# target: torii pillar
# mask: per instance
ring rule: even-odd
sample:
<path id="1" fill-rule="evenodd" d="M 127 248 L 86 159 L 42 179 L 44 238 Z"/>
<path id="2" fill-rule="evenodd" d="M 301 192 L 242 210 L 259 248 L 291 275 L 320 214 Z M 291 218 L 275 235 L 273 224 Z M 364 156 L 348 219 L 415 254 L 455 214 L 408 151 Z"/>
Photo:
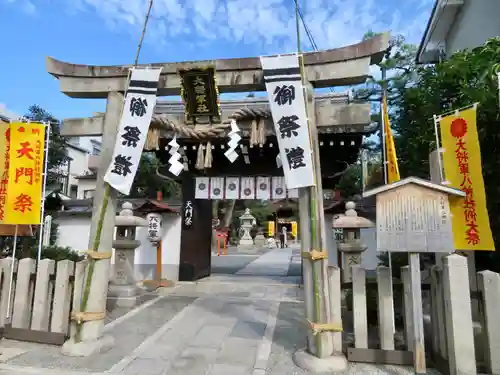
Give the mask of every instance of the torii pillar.
<path id="1" fill-rule="evenodd" d="M 97 230 L 104 194 L 105 187 L 104 176 L 112 160 L 113 150 L 124 101 L 124 95 L 118 92 L 108 92 L 102 139 L 103 148 L 101 152 L 93 205 L 91 226 L 89 236 L 89 249 L 92 249 Z M 99 351 L 107 349 L 114 344 L 114 338 L 110 336 L 102 336 L 105 320 L 94 320 L 82 323 L 79 342 L 75 341 L 74 332 L 71 332 L 71 337 L 62 347 L 62 353 L 71 356 L 86 356 Z M 106 304 L 110 274 L 111 259 L 96 260 L 89 294 L 86 312 L 106 312 Z M 117 192 L 111 188 L 104 219 L 98 251 L 105 252 L 111 252 L 115 230 L 115 224 L 117 201 Z M 73 311 L 79 311 L 79 306 L 76 300 L 73 304 Z M 86 267 L 86 280 L 88 275 L 88 267 Z"/>

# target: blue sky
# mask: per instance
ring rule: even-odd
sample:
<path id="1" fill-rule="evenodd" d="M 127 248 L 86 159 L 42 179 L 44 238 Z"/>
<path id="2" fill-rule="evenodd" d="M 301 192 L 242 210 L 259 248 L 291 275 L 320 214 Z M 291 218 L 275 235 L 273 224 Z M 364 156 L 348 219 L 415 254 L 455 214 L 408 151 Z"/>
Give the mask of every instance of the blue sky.
<path id="1" fill-rule="evenodd" d="M 2 35 L 0 67 L 0 101 L 11 111 L 22 115 L 31 104 L 38 104 L 59 118 L 89 116 L 96 111 L 103 111 L 105 104 L 103 100 L 71 99 L 60 93 L 58 81 L 45 72 L 45 56 L 51 56 L 71 63 L 106 65 L 131 64 L 134 58 L 148 0 L 0 0 L 0 35 Z M 153 11 L 140 59 L 142 63 L 257 56 L 265 54 L 292 52 L 296 50 L 294 8 L 294 0 L 154 0 Z M 410 42 L 419 42 L 432 8 L 433 0 L 300 0 L 306 22 L 320 49 L 334 48 L 358 42 L 366 31 L 388 31 L 405 35 Z M 304 48 L 310 50 L 303 32 Z"/>

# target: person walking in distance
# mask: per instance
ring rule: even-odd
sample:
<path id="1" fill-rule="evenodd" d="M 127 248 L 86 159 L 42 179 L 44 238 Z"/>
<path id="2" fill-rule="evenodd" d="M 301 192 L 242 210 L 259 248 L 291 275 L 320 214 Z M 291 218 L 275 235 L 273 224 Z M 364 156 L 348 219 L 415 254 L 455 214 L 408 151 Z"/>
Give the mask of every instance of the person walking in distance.
<path id="1" fill-rule="evenodd" d="M 281 248 L 287 247 L 287 230 L 286 226 L 283 226 L 282 229 L 280 236 L 280 242 Z"/>

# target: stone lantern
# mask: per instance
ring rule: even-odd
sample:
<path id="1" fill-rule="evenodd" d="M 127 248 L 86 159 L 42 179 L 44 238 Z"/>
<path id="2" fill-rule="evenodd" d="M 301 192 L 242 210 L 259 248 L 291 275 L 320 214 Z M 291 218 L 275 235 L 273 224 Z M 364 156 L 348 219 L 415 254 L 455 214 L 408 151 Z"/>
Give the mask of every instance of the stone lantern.
<path id="1" fill-rule="evenodd" d="M 374 223 L 366 218 L 359 217 L 355 209 L 356 206 L 354 202 L 347 202 L 345 206 L 346 210 L 345 215 L 341 215 L 333 220 L 333 228 L 343 230 L 343 235 L 341 239 L 338 243 L 338 248 L 341 253 L 342 258 L 343 280 L 345 282 L 351 282 L 352 280 L 351 266 L 360 265 L 362 253 L 367 249 L 367 245 L 363 244 L 360 239 L 361 229 L 374 227 Z"/>
<path id="2" fill-rule="evenodd" d="M 254 243 L 252 238 L 249 232 L 256 223 L 255 217 L 250 213 L 250 209 L 247 208 L 242 216 L 239 217 L 240 223 L 240 227 L 243 231 L 243 235 L 241 237 L 239 241 L 239 247 L 253 247 Z"/>
<path id="3" fill-rule="evenodd" d="M 139 247 L 140 241 L 136 240 L 136 227 L 147 227 L 148 223 L 145 219 L 134 216 L 132 209 L 133 207 L 131 203 L 125 202 L 122 206 L 122 210 L 116 218 L 115 224 L 116 228 L 116 237 L 113 242 L 114 254 L 114 268 L 112 277 L 110 283 L 108 297 L 108 303 L 118 307 L 132 307 L 137 304 L 139 295 L 139 289 L 136 284 L 134 273 L 134 263 L 135 249 Z"/>

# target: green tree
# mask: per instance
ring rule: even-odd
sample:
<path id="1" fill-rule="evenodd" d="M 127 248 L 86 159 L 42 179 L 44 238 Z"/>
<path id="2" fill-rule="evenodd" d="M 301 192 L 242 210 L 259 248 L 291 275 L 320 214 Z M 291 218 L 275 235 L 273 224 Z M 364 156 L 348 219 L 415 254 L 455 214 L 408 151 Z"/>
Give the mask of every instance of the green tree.
<path id="1" fill-rule="evenodd" d="M 400 95 L 393 101 L 394 110 L 392 123 L 397 134 L 396 143 L 401 172 L 403 176 L 413 175 L 425 178 L 429 176 L 428 153 L 436 148 L 434 130 L 433 115 L 442 113 L 469 105 L 475 102 L 479 102 L 477 122 L 482 158 L 483 172 L 491 226 L 497 249 L 500 243 L 500 188 L 495 175 L 500 168 L 500 159 L 498 155 L 498 146 L 500 138 L 500 114 L 498 100 L 498 88 L 497 73 L 500 68 L 500 37 L 489 40 L 485 45 L 456 53 L 447 60 L 434 66 L 417 67 L 413 69 L 414 84 L 399 91 Z M 476 258 L 478 268 L 487 266 L 494 270 L 500 270 L 500 262 L 497 253 L 486 253 L 478 252 Z"/>
<path id="2" fill-rule="evenodd" d="M 51 113 L 47 111 L 38 105 L 32 105 L 28 108 L 28 112 L 23 116 L 30 121 L 49 123 L 50 127 L 48 158 L 47 163 L 49 171 L 53 170 L 63 164 L 67 159 L 67 149 L 65 140 L 60 133 L 60 121 L 54 117 Z M 47 179 L 47 185 L 50 185 L 56 182 L 56 175 L 48 172 Z"/>
<path id="3" fill-rule="evenodd" d="M 156 197 L 157 192 L 160 190 L 165 198 L 180 197 L 180 185 L 175 181 L 161 176 L 157 174 L 157 170 L 161 165 L 159 159 L 152 153 L 143 153 L 141 157 L 140 164 L 131 189 L 129 196 L 133 198 L 140 198 L 145 197 L 152 198 Z"/>
<path id="4" fill-rule="evenodd" d="M 369 77 L 365 84 L 355 88 L 354 93 L 355 100 L 363 102 L 369 102 L 372 106 L 372 116 L 371 120 L 381 124 L 380 105 L 382 98 L 383 88 L 387 87 L 389 105 L 393 102 L 400 96 L 403 89 L 412 84 L 414 77 L 416 46 L 406 43 L 404 37 L 400 35 L 392 38 L 389 44 L 389 49 L 382 60 L 378 65 L 381 71 L 385 71 L 386 77 Z M 380 185 L 384 183 L 384 176 L 381 162 L 381 132 L 377 131 L 380 141 L 376 142 L 371 139 L 365 139 L 363 147 L 368 152 L 368 168 L 367 188 L 372 188 Z M 336 188 L 341 191 L 344 198 L 350 198 L 355 195 L 361 193 L 362 184 L 361 177 L 361 167 L 359 163 L 350 166 L 342 176 Z M 373 37 L 381 33 L 370 31 L 364 35 L 363 40 Z"/>
<path id="5" fill-rule="evenodd" d="M 336 185 L 335 190 L 339 191 L 342 198 L 347 199 L 351 198 L 356 195 L 360 195 L 362 188 L 362 184 L 361 175 L 362 173 L 360 164 L 356 163 L 348 167 L 341 177 L 339 181 Z"/>
<path id="6" fill-rule="evenodd" d="M 380 77 L 370 77 L 364 85 L 354 91 L 356 100 L 372 102 L 372 120 L 381 124 L 381 103 L 384 88 L 386 88 L 390 119 L 396 141 L 399 137 L 394 124 L 394 116 L 398 109 L 398 105 L 405 94 L 407 89 L 415 85 L 418 80 L 418 69 L 415 63 L 417 46 L 406 43 L 404 36 L 398 35 L 390 39 L 389 48 L 382 60 L 378 65 L 381 71 Z M 372 153 L 369 159 L 367 188 L 373 188 L 384 184 L 384 173 L 383 169 L 380 144 L 382 140 L 380 130 L 379 133 L 380 141 L 377 149 L 372 149 Z M 399 277 L 399 268 L 408 264 L 408 257 L 403 254 L 393 254 L 392 261 L 395 277 Z M 385 253 L 379 256 L 380 264 L 389 265 L 388 257 Z M 401 147 L 395 146 L 400 165 L 402 164 Z M 377 34 L 371 31 L 366 33 L 363 39 L 369 38 Z M 418 140 L 414 140 L 413 147 L 419 147 Z M 412 175 L 412 173 L 406 174 L 401 170 L 401 176 Z M 380 156 L 376 157 L 377 150 Z M 419 132 L 417 127 L 414 132 Z"/>

